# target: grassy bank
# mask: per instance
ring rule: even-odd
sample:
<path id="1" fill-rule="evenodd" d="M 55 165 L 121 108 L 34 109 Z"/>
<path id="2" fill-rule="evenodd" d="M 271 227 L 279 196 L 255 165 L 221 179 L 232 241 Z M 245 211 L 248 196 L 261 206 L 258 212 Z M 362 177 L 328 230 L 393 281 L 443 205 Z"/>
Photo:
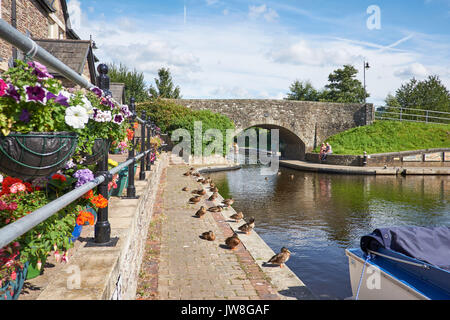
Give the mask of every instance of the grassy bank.
<path id="1" fill-rule="evenodd" d="M 450 148 L 450 125 L 428 124 L 422 123 L 391 121 L 375 121 L 373 125 L 354 128 L 331 137 L 325 141 L 330 143 L 335 154 L 360 155 L 365 151 L 370 154 L 437 148 Z M 313 151 L 318 153 L 320 146 Z"/>

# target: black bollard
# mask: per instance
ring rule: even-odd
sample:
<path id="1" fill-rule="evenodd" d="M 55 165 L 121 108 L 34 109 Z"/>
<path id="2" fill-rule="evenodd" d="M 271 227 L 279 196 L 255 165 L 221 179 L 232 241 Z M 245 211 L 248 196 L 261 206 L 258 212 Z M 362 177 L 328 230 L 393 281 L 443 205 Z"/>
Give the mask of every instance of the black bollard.
<path id="1" fill-rule="evenodd" d="M 136 196 L 136 189 L 134 184 L 135 182 L 135 147 L 136 149 L 135 138 L 133 134 L 133 138 L 131 142 L 132 143 L 132 147 L 130 151 L 129 152 L 128 160 L 129 160 L 133 159 L 132 163 L 129 165 L 128 170 L 128 177 L 127 196 L 122 198 L 129 199 L 135 199 L 140 198 Z M 135 99 L 131 97 L 130 102 L 130 112 L 132 113 L 132 117 L 130 119 L 130 123 L 132 126 L 134 125 L 136 119 L 135 106 Z M 133 130 L 135 132 L 134 128 L 133 126 Z"/>
<path id="2" fill-rule="evenodd" d="M 146 156 L 145 155 L 146 161 L 146 171 L 151 171 L 151 161 L 150 163 L 151 155 L 151 142 L 150 140 L 152 136 L 151 135 L 151 118 L 149 117 L 147 117 L 146 121 L 147 139 L 147 146 L 146 148 L 148 152 Z"/>
<path id="3" fill-rule="evenodd" d="M 108 205 L 104 208 L 99 208 L 97 214 L 97 221 L 95 225 L 94 234 L 94 242 L 97 244 L 105 244 L 110 242 L 111 228 L 110 224 L 108 220 Z M 112 179 L 112 175 L 108 171 L 108 156 L 109 150 L 105 148 L 103 156 L 97 165 L 97 176 L 104 176 L 105 180 L 98 187 L 98 191 L 105 199 L 109 199 L 108 188 L 109 183 Z M 109 84 L 108 67 L 104 64 L 100 64 L 98 67 L 99 75 L 97 79 L 97 83 L 99 88 L 103 90 L 105 94 L 109 94 Z"/>
<path id="4" fill-rule="evenodd" d="M 146 124 L 145 120 L 146 116 L 146 111 L 144 110 L 141 115 L 141 119 L 145 121 L 141 124 L 141 144 L 140 153 L 145 153 L 146 147 Z M 141 181 L 145 180 L 146 177 L 145 172 L 145 155 L 141 158 L 140 163 L 140 169 L 139 180 Z"/>

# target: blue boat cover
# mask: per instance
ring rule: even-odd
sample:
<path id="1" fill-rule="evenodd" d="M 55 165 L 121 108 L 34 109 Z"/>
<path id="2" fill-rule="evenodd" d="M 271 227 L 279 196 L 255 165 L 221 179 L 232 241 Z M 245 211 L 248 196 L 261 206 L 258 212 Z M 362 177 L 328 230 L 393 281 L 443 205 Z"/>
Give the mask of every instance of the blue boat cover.
<path id="1" fill-rule="evenodd" d="M 362 237 L 360 242 L 362 250 L 367 253 L 367 249 L 376 251 L 380 246 L 390 250 L 395 251 L 415 259 L 419 260 L 446 270 L 450 271 L 450 227 L 424 227 L 408 226 L 404 227 L 380 228 L 375 230 L 370 234 Z"/>

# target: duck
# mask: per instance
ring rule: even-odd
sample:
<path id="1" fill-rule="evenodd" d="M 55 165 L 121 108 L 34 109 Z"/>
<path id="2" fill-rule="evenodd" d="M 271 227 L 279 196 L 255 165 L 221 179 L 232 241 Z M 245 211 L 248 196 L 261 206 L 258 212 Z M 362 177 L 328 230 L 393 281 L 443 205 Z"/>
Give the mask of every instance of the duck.
<path id="1" fill-rule="evenodd" d="M 199 218 L 202 218 L 206 213 L 206 208 L 204 206 L 200 206 L 202 207 L 197 211 L 195 215 Z"/>
<path id="2" fill-rule="evenodd" d="M 194 190 L 193 189 L 192 194 L 200 195 L 204 195 L 206 194 L 206 190 L 202 188 L 203 189 Z"/>
<path id="3" fill-rule="evenodd" d="M 210 207 L 208 210 L 208 211 L 213 212 L 220 212 L 222 211 L 222 207 L 218 206 L 213 206 L 215 207 Z"/>
<path id="4" fill-rule="evenodd" d="M 214 188 L 215 187 L 215 183 L 211 182 L 210 185 L 210 189 Z"/>
<path id="5" fill-rule="evenodd" d="M 198 181 L 196 182 L 202 183 L 203 184 L 205 180 L 206 179 L 200 178 L 196 180 Z"/>
<path id="6" fill-rule="evenodd" d="M 208 200 L 210 201 L 214 201 L 218 196 L 218 193 L 216 192 L 214 193 L 210 196 Z"/>
<path id="7" fill-rule="evenodd" d="M 227 238 L 225 241 L 225 244 L 232 250 L 236 250 L 237 247 L 240 243 L 241 242 L 236 233 L 235 231 L 232 236 Z"/>
<path id="8" fill-rule="evenodd" d="M 248 222 L 244 224 L 238 228 L 241 232 L 245 232 L 246 234 L 250 234 L 250 233 L 253 229 L 255 225 L 255 219 L 252 217 L 251 217 Z"/>
<path id="9" fill-rule="evenodd" d="M 201 201 L 201 197 L 200 196 L 196 196 L 191 198 L 190 197 L 189 202 L 193 203 L 197 203 Z"/>
<path id="10" fill-rule="evenodd" d="M 201 238 L 209 241 L 213 241 L 217 238 L 216 237 L 213 231 L 210 231 L 202 233 Z"/>
<path id="11" fill-rule="evenodd" d="M 210 191 L 214 193 L 215 193 L 219 191 L 217 187 L 212 187 L 214 188 L 210 188 Z"/>
<path id="12" fill-rule="evenodd" d="M 267 261 L 267 263 L 278 264 L 281 269 L 286 262 L 287 262 L 290 257 L 291 253 L 286 247 L 282 247 L 281 250 L 281 252 L 273 256 L 272 258 Z"/>
<path id="13" fill-rule="evenodd" d="M 191 172 L 189 171 L 187 172 L 186 172 L 182 175 L 186 176 L 190 176 L 191 174 Z"/>
<path id="14" fill-rule="evenodd" d="M 234 201 L 231 197 L 230 199 L 226 199 L 222 201 L 224 202 L 221 202 L 228 207 L 230 207 L 233 203 L 234 205 Z"/>
<path id="15" fill-rule="evenodd" d="M 200 189 L 202 190 L 197 190 L 197 194 L 200 195 L 205 195 L 206 194 L 206 190 L 204 189 Z"/>
<path id="16" fill-rule="evenodd" d="M 243 219 L 244 217 L 243 212 L 239 212 L 237 213 L 236 213 L 230 216 L 230 218 L 236 221 L 237 222 Z"/>
<path id="17" fill-rule="evenodd" d="M 196 172 L 195 172 L 191 174 L 193 175 L 191 176 L 200 177 L 200 173 Z"/>

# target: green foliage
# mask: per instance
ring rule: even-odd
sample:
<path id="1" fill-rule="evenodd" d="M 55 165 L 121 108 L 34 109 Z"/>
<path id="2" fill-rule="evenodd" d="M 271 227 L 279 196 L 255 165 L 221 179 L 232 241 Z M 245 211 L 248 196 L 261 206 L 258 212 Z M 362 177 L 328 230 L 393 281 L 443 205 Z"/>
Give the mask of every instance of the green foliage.
<path id="1" fill-rule="evenodd" d="M 300 81 L 296 80 L 290 87 L 290 91 L 287 95 L 286 100 L 313 101 L 331 102 L 340 103 L 364 103 L 365 99 L 371 95 L 367 94 L 365 96 L 364 88 L 361 82 L 356 79 L 357 69 L 350 65 L 344 65 L 342 69 L 338 69 L 329 75 L 328 80 L 329 84 L 327 84 L 323 90 L 316 90 L 309 81 Z"/>
<path id="2" fill-rule="evenodd" d="M 155 78 L 156 88 L 151 85 L 149 91 L 151 97 L 154 98 L 179 99 L 181 98 L 179 85 L 174 88 L 174 86 L 170 71 L 168 68 L 161 68 L 158 72 L 159 79 Z"/>
<path id="3" fill-rule="evenodd" d="M 322 94 L 321 100 L 332 102 L 345 103 L 364 103 L 365 98 L 369 97 L 371 95 L 366 94 L 363 86 L 360 81 L 355 78 L 358 72 L 356 68 L 351 65 L 344 65 L 343 69 L 338 69 L 331 73 L 328 78 L 329 84 L 325 86 L 326 90 Z"/>
<path id="4" fill-rule="evenodd" d="M 320 97 L 320 93 L 312 86 L 311 82 L 307 81 L 303 82 L 303 81 L 296 80 L 290 87 L 290 93 L 287 94 L 286 100 L 310 101 L 318 101 Z"/>
<path id="5" fill-rule="evenodd" d="M 428 124 L 408 122 L 390 121 L 377 121 L 371 125 L 354 128 L 331 137 L 326 140 L 332 146 L 334 154 L 361 155 L 365 151 L 370 154 L 378 153 L 395 152 L 435 148 L 448 148 L 450 144 L 450 125 Z M 320 146 L 313 151 L 318 153 Z"/>
<path id="6" fill-rule="evenodd" d="M 149 97 L 147 88 L 145 82 L 144 74 L 141 72 L 139 72 L 135 69 L 132 70 L 125 65 L 121 63 L 117 65 L 113 63 L 112 64 L 108 64 L 109 72 L 108 74 L 110 78 L 111 82 L 124 83 L 126 87 L 125 94 L 125 101 L 130 101 L 131 96 L 132 97 L 136 98 L 136 102 L 141 102 L 146 101 Z"/>
<path id="7" fill-rule="evenodd" d="M 226 129 L 234 129 L 234 123 L 226 116 L 206 110 L 192 110 L 186 107 L 177 104 L 173 101 L 164 99 L 155 99 L 137 105 L 137 109 L 139 114 L 144 110 L 162 131 L 168 133 L 170 137 L 174 131 L 181 128 L 188 130 L 191 136 L 191 151 L 194 152 L 194 124 L 197 120 L 202 122 L 202 135 L 209 129 L 219 129 L 223 138 L 223 154 L 227 153 L 226 138 Z M 202 143 L 202 150 L 204 150 L 209 144 L 207 140 L 203 138 Z"/>
<path id="8" fill-rule="evenodd" d="M 425 80 L 419 81 L 414 78 L 400 87 L 396 92 L 395 96 L 389 95 L 386 99 L 387 106 L 392 107 L 397 107 L 428 110 L 446 112 L 450 112 L 450 93 L 447 89 L 441 82 L 438 76 L 434 75 L 435 76 L 430 76 Z"/>

